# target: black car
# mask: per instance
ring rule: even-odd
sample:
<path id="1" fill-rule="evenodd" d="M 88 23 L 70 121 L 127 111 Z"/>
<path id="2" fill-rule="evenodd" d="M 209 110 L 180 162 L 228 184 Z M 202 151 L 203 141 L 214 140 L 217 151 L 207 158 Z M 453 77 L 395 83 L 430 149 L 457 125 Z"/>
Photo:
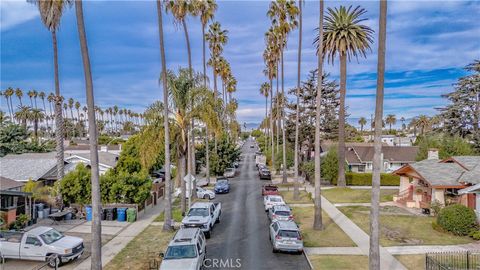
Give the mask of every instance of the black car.
<path id="1" fill-rule="evenodd" d="M 271 172 L 266 168 L 262 168 L 260 169 L 259 170 L 259 176 L 261 180 L 263 179 L 267 180 L 271 180 Z"/>

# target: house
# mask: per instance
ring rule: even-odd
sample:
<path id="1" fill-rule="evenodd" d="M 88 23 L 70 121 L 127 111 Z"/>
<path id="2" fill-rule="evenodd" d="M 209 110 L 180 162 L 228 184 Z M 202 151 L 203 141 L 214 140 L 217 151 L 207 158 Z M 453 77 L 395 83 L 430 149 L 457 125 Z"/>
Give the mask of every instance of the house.
<path id="1" fill-rule="evenodd" d="M 408 207 L 415 208 L 429 209 L 432 202 L 436 202 L 442 205 L 447 205 L 453 203 L 457 203 L 462 204 L 473 209 L 480 209 L 480 200 L 476 200 L 476 192 L 470 192 L 468 187 L 473 186 L 480 183 L 480 156 L 455 156 L 442 160 L 438 160 L 438 150 L 432 149 L 429 150 L 428 159 L 415 163 L 405 165 L 392 173 L 400 175 L 400 181 L 399 194 L 394 197 L 394 201 L 404 204 Z"/>
<path id="2" fill-rule="evenodd" d="M 105 151 L 98 151 L 99 170 L 99 174 L 102 175 L 107 172 L 106 171 L 115 167 L 118 161 L 119 155 L 117 154 Z M 75 164 L 82 163 L 90 167 L 90 151 L 86 152 L 75 152 L 65 153 L 65 161 L 71 164 Z"/>
<path id="3" fill-rule="evenodd" d="M 418 147 L 410 146 L 411 147 L 389 146 L 382 145 L 382 165 L 383 163 L 382 172 L 391 172 L 409 163 L 415 162 L 418 150 Z M 372 172 L 373 168 L 374 145 L 350 145 L 346 144 L 345 155 L 346 161 L 349 171 L 354 172 Z"/>
<path id="4" fill-rule="evenodd" d="M 17 216 L 21 214 L 29 213 L 31 212 L 27 209 L 31 209 L 32 201 L 32 194 L 30 193 L 20 191 L 25 183 L 17 181 L 4 177 L 0 177 L 0 216 L 2 220 L 2 224 L 0 226 L 6 225 L 7 226 L 16 220 Z"/>
<path id="5" fill-rule="evenodd" d="M 415 141 L 415 138 L 413 137 L 402 137 L 394 135 L 382 135 L 381 139 L 382 143 L 386 144 L 389 146 L 412 146 Z"/>

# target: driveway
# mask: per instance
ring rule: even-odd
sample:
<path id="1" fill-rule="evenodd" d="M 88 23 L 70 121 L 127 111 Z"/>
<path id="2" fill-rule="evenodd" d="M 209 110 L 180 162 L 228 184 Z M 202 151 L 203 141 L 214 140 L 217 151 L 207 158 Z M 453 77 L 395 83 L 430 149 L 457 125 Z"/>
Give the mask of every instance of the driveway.
<path id="1" fill-rule="evenodd" d="M 207 242 L 207 258 L 211 260 L 206 263 L 212 265 L 217 261 L 217 267 L 210 267 L 210 269 L 304 269 L 310 269 L 307 261 L 304 255 L 300 255 L 272 252 L 272 246 L 269 240 L 268 231 L 269 222 L 263 207 L 263 199 L 261 195 L 261 186 L 268 181 L 259 180 L 254 161 L 254 149 L 250 148 L 252 142 L 248 141 L 243 145 L 243 154 L 244 158 L 240 165 L 235 178 L 230 179 L 231 189 L 230 194 L 218 194 L 215 200 L 222 202 L 222 209 L 221 222 L 215 226 L 211 237 Z"/>

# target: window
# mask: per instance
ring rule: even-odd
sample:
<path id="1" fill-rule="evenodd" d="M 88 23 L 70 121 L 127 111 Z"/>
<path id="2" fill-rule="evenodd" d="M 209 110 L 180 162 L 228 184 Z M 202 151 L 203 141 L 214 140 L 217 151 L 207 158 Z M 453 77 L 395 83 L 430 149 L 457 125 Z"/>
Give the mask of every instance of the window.
<path id="1" fill-rule="evenodd" d="M 41 243 L 36 237 L 32 236 L 28 236 L 26 240 L 26 244 L 31 245 L 41 245 Z"/>
<path id="2" fill-rule="evenodd" d="M 181 245 L 177 246 L 169 246 L 167 250 L 164 257 L 165 260 L 172 259 L 194 258 L 196 257 L 195 246 L 196 245 Z"/>
<path id="3" fill-rule="evenodd" d="M 281 231 L 280 230 L 278 234 L 280 237 L 293 238 L 298 238 L 299 236 L 299 235 L 298 231 L 282 230 Z"/>
<path id="4" fill-rule="evenodd" d="M 277 223 L 273 223 L 273 226 L 272 226 L 275 232 L 278 230 L 278 224 Z"/>
<path id="5" fill-rule="evenodd" d="M 46 244 L 50 244 L 64 237 L 64 235 L 54 229 L 52 229 L 48 231 L 40 235 L 40 236 Z"/>

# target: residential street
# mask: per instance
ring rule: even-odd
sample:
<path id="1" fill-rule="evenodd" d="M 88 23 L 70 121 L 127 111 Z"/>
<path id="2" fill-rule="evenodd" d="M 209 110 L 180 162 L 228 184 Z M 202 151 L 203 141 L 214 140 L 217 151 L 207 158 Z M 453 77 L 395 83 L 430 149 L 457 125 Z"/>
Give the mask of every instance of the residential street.
<path id="1" fill-rule="evenodd" d="M 235 265 L 236 259 L 240 259 L 241 269 L 309 269 L 308 263 L 304 255 L 280 253 L 273 253 L 271 244 L 269 240 L 268 231 L 269 222 L 263 207 L 263 202 L 261 194 L 261 186 L 268 181 L 258 179 L 254 161 L 255 150 L 250 147 L 252 141 L 247 141 L 243 147 L 243 159 L 237 172 L 237 176 L 230 180 L 231 186 L 231 190 L 229 194 L 221 194 L 217 195 L 216 201 L 221 201 L 222 205 L 221 223 L 216 226 L 213 231 L 212 238 L 207 241 L 207 258 L 212 259 L 217 259 L 228 260 Z M 229 267 L 220 267 L 224 269 Z"/>

